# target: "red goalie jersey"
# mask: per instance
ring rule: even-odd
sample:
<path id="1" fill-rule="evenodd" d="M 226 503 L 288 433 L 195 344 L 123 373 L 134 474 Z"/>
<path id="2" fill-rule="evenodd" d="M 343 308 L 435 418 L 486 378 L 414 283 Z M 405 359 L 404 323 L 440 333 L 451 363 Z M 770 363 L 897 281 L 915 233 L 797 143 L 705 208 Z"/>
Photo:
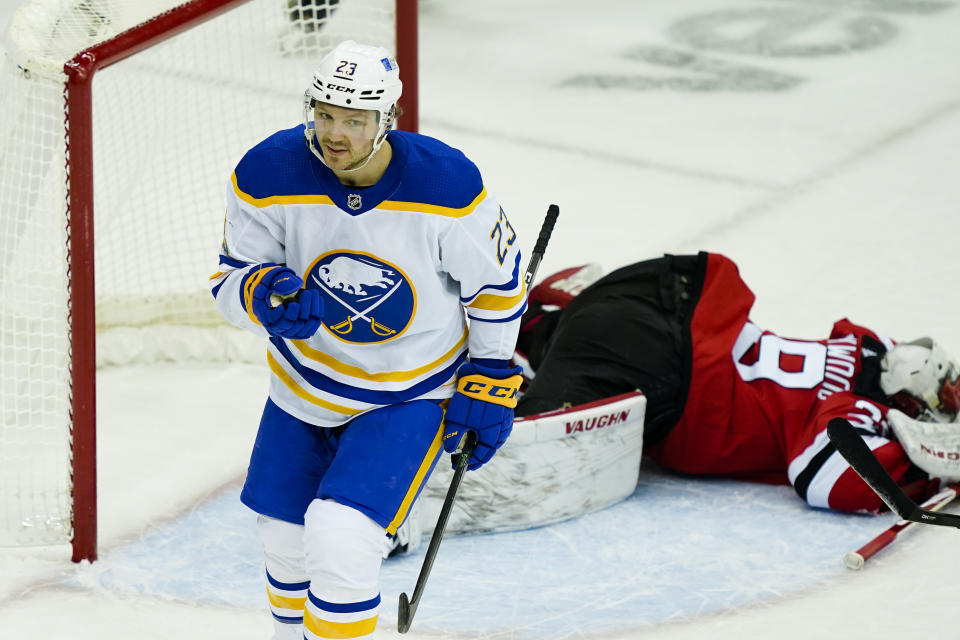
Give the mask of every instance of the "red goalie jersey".
<path id="1" fill-rule="evenodd" d="M 831 418 L 843 417 L 850 420 L 890 474 L 916 498 L 926 497 L 938 484 L 911 463 L 901 446 L 891 439 L 886 420 L 888 400 L 878 388 L 880 358 L 894 343 L 845 319 L 836 322 L 827 340 L 790 340 L 755 326 L 748 318 L 755 297 L 740 277 L 735 263 L 718 254 L 699 254 L 699 274 L 690 278 L 703 284 L 691 291 L 692 314 L 682 315 L 681 330 L 686 334 L 677 358 L 690 363 L 680 367 L 687 392 L 665 435 L 653 437 L 644 452 L 662 467 L 686 473 L 725 476 L 763 482 L 792 484 L 798 494 L 812 506 L 847 511 L 879 511 L 886 507 L 849 466 L 827 438 L 826 427 Z M 609 323 L 592 332 L 609 340 L 640 340 L 637 329 L 619 333 Z M 613 278 L 624 306 L 632 303 L 625 284 L 631 281 L 622 275 Z M 568 335 L 575 321 L 565 324 L 562 316 L 554 345 L 572 342 Z M 669 379 L 669 368 L 661 363 L 665 376 L 638 379 L 637 388 L 656 386 L 648 380 Z M 649 298 L 646 305 L 620 315 L 649 313 Z M 581 296 L 587 298 L 604 287 L 591 286 Z M 652 349 L 642 349 L 632 359 L 642 359 Z M 627 351 L 617 346 L 609 351 L 615 355 Z M 665 317 L 672 312 L 657 308 L 657 313 Z M 551 363 L 549 352 L 544 367 Z"/>

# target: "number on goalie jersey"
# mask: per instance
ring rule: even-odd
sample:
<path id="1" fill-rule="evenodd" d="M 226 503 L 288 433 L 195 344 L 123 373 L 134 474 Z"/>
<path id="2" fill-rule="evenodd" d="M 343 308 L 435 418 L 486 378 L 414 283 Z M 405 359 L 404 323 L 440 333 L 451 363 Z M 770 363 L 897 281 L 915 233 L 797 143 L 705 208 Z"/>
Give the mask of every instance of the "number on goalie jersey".
<path id="1" fill-rule="evenodd" d="M 845 319 L 836 322 L 827 340 L 792 340 L 761 329 L 748 319 L 755 296 L 741 279 L 735 264 L 722 255 L 701 253 L 697 256 L 669 256 L 620 268 L 573 296 L 551 288 L 549 279 L 531 291 L 530 308 L 524 318 L 517 352 L 537 373 L 517 407 L 519 416 L 590 401 L 639 388 L 648 396 L 644 452 L 664 468 L 691 474 L 710 474 L 763 482 L 792 484 L 798 494 L 812 506 L 848 511 L 879 511 L 884 505 L 835 450 L 825 434 L 828 421 L 836 416 L 850 419 L 891 475 L 917 498 L 931 493 L 938 484 L 913 464 L 893 437 L 885 418 L 894 401 L 880 389 L 880 360 L 894 342 Z M 565 307 L 562 311 L 544 312 L 544 304 Z M 559 279 L 569 283 L 573 269 Z"/>

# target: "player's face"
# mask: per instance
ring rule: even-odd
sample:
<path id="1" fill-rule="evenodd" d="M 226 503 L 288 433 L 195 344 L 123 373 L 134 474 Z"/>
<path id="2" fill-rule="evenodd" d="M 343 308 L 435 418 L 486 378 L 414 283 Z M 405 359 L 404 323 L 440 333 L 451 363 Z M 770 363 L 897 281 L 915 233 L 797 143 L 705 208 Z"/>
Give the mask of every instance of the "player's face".
<path id="1" fill-rule="evenodd" d="M 378 115 L 376 111 L 344 108 L 318 102 L 314 108 L 314 125 L 317 139 L 320 145 L 326 164 L 333 170 L 347 170 L 360 166 L 366 159 L 372 150 L 374 139 L 378 131 Z"/>

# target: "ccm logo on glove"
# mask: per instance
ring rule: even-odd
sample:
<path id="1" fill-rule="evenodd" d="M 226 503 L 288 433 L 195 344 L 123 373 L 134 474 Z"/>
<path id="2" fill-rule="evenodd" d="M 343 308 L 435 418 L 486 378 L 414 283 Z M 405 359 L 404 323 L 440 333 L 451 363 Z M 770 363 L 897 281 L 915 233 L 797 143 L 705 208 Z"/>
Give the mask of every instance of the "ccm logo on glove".
<path id="1" fill-rule="evenodd" d="M 505 380 L 492 380 L 486 376 L 476 375 L 469 375 L 458 379 L 458 391 L 463 394 L 475 399 L 498 404 L 512 409 L 516 407 L 518 390 L 522 377 L 518 375 L 513 376 Z"/>
<path id="2" fill-rule="evenodd" d="M 490 460 L 507 439 L 512 431 L 513 409 L 517 403 L 517 394 L 522 380 L 519 367 L 497 368 L 466 361 L 458 371 L 457 390 L 452 397 L 445 413 L 443 447 L 449 454 L 456 451 L 463 435 L 468 431 L 474 431 L 477 439 L 476 445 L 468 461 L 467 469 L 475 470 Z"/>

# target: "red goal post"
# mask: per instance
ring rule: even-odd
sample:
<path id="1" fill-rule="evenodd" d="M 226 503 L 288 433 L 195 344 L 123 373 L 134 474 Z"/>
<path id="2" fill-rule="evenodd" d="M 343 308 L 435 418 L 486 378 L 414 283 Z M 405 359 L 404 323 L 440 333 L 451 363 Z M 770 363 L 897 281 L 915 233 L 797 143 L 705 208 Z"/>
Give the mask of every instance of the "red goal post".
<path id="1" fill-rule="evenodd" d="M 172 330 L 177 336 L 220 329 L 204 281 L 214 269 L 226 180 L 242 152 L 273 131 L 300 123 L 300 98 L 320 57 L 339 40 L 350 38 L 395 49 L 404 85 L 400 129 L 417 130 L 417 0 L 109 0 L 29 0 L 15 13 L 6 39 L 7 55 L 0 80 L 0 111 L 14 116 L 0 127 L 0 206 L 5 220 L 0 230 L 0 368 L 0 545 L 72 543 L 74 561 L 97 558 L 96 451 L 96 366 L 103 363 L 202 357 L 203 347 L 177 348 L 179 338 L 152 340 L 172 347 L 173 353 L 156 354 L 139 343 L 131 348 L 129 332 L 119 340 L 97 340 L 124 331 Z M 231 359 L 216 349 L 212 359 Z"/>

